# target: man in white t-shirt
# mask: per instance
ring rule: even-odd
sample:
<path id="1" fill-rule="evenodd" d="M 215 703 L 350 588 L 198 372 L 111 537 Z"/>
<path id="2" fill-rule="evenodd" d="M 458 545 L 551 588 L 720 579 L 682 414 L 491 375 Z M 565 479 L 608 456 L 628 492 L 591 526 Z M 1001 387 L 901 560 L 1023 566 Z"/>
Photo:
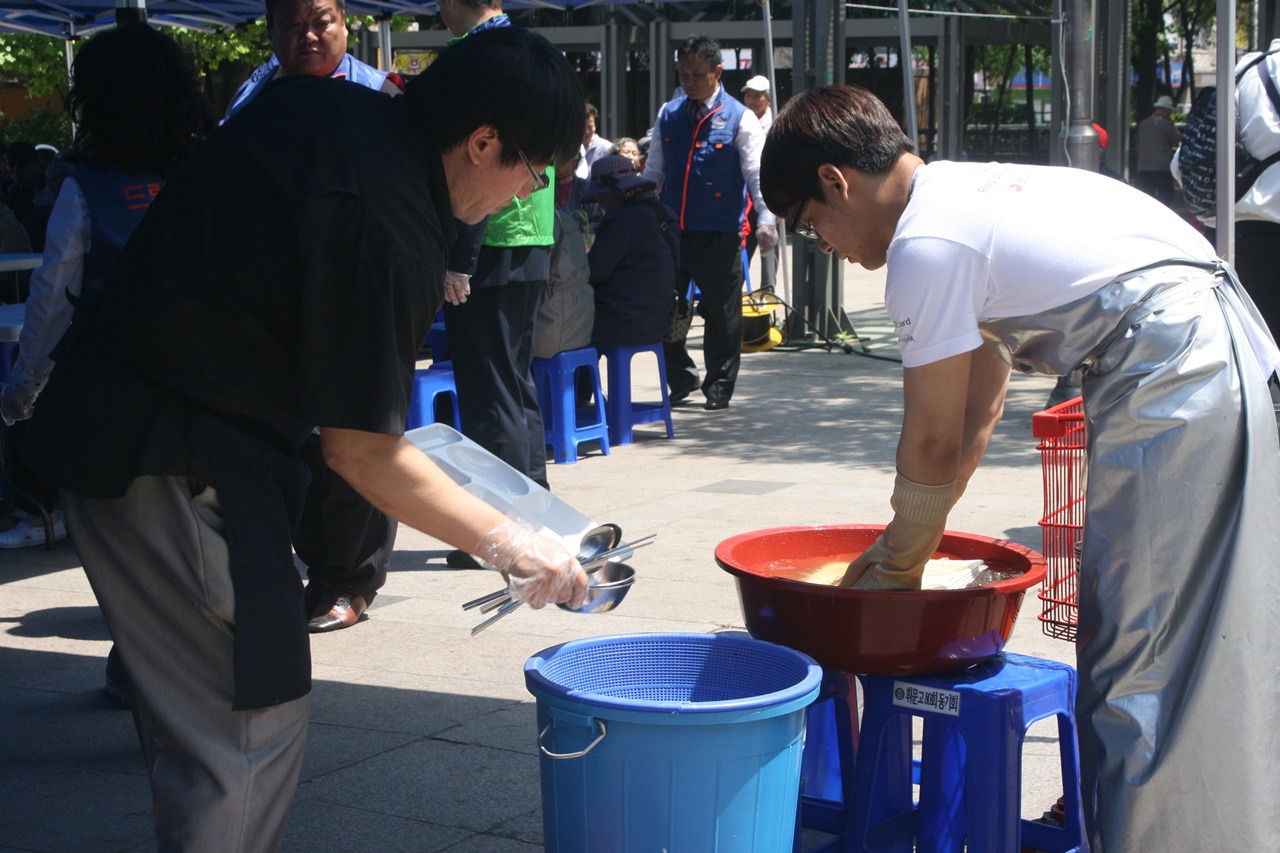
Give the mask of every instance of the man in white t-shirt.
<path id="1" fill-rule="evenodd" d="M 1078 705 L 1083 801 L 1066 791 L 1068 810 L 1082 809 L 1093 853 L 1145 850 L 1247 850 L 1275 848 L 1270 806 L 1280 795 L 1280 779 L 1270 765 L 1280 749 L 1276 710 L 1280 673 L 1257 665 L 1259 648 L 1274 648 L 1280 639 L 1271 611 L 1256 604 L 1280 596 L 1280 575 L 1270 569 L 1280 543 L 1280 448 L 1266 384 L 1280 356 L 1257 311 L 1206 241 L 1167 207 L 1120 182 L 1078 169 L 946 162 L 925 165 L 882 102 L 856 87 L 822 87 L 797 95 L 776 117 L 762 156 L 761 188 L 768 207 L 795 218 L 792 231 L 869 270 L 887 265 L 885 302 L 898 333 L 903 362 L 904 403 L 891 522 L 877 542 L 849 566 L 843 585 L 911 594 L 1002 414 L 1011 369 L 1057 376 L 1081 369 L 1090 468 L 1079 587 Z"/>

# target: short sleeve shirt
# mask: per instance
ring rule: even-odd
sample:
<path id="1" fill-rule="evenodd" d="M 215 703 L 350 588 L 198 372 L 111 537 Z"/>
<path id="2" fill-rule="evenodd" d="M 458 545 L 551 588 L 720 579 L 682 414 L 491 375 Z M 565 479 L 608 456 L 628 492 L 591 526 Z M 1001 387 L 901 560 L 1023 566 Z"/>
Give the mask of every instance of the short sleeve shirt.
<path id="1" fill-rule="evenodd" d="M 1213 261 L 1213 248 L 1186 222 L 1158 201 L 1115 180 L 1088 171 L 1057 167 L 939 162 L 917 168 L 910 198 L 888 249 L 885 301 L 896 330 L 905 367 L 919 366 L 973 350 L 983 343 L 978 327 L 981 321 L 1034 315 L 1087 296 L 1125 272 L 1174 257 Z"/>

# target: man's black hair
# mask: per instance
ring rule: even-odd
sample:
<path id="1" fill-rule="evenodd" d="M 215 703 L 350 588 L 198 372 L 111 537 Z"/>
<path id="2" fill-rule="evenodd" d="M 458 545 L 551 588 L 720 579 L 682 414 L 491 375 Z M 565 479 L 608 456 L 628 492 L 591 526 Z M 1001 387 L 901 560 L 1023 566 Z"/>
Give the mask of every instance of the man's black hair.
<path id="1" fill-rule="evenodd" d="M 506 166 L 519 161 L 518 148 L 533 163 L 556 163 L 581 144 L 585 108 L 580 83 L 560 50 L 542 37 L 520 27 L 494 27 L 467 36 L 445 49 L 426 71 L 409 83 L 404 96 L 428 147 L 442 153 L 462 144 L 473 131 L 485 124 L 494 127 L 503 143 L 501 160 Z"/>
<path id="2" fill-rule="evenodd" d="M 826 86 L 804 91 L 790 99 L 774 120 L 768 134 L 761 158 L 760 184 L 764 200 L 769 209 L 779 216 L 791 216 L 804 201 L 823 199 L 823 191 L 817 172 L 822 163 L 851 167 L 865 173 L 878 174 L 890 170 L 903 154 L 914 152 L 914 146 L 883 103 L 867 90 L 854 86 Z"/>
<path id="3" fill-rule="evenodd" d="M 723 64 L 721 49 L 717 41 L 706 35 L 700 34 L 688 37 L 677 50 L 678 60 L 687 57 L 697 57 L 703 59 L 712 70 Z"/>

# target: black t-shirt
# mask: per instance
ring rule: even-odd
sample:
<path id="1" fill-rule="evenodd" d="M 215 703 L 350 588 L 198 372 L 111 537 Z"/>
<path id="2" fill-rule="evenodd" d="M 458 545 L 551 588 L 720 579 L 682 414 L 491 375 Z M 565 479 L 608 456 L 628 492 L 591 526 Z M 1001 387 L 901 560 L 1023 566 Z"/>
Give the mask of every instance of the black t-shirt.
<path id="1" fill-rule="evenodd" d="M 288 454 L 313 425 L 402 434 L 416 356 L 442 298 L 442 278 L 453 221 L 440 157 L 423 149 L 402 100 L 341 81 L 299 76 L 276 83 L 207 140 L 170 180 L 126 247 L 100 299 L 90 333 L 60 361 L 38 406 L 44 437 L 32 450 L 37 465 L 56 484 L 91 497 L 117 497 L 137 474 L 189 474 L 202 453 L 190 446 L 189 403 L 226 417 Z"/>
<path id="2" fill-rule="evenodd" d="M 296 698 L 309 690 L 309 647 L 300 585 L 290 549 L 291 519 L 297 518 L 308 479 L 296 449 L 315 425 L 401 435 L 405 424 L 416 355 L 442 300 L 446 252 L 453 235 L 452 209 L 440 157 L 424 149 L 403 101 L 344 81 L 299 76 L 272 86 L 209 139 L 168 182 L 125 248 L 87 324 L 72 329 L 29 427 L 22 451 L 37 472 L 63 489 L 91 498 L 119 498 L 138 475 L 190 475 L 218 489 L 236 605 L 234 709 L 265 707 Z"/>

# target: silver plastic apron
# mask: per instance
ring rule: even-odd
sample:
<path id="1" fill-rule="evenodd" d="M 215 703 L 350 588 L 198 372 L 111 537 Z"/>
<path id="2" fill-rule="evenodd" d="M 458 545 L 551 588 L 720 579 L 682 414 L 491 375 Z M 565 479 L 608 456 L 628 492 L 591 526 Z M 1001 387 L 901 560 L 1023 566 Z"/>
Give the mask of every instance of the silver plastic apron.
<path id="1" fill-rule="evenodd" d="M 1077 707 L 1086 825 L 1093 853 L 1156 851 L 1280 851 L 1280 508 L 1280 458 L 1276 421 L 1266 385 L 1270 340 L 1251 302 L 1225 272 L 1178 264 L 1131 273 L 1081 300 L 1037 315 L 983 322 L 983 336 L 1001 346 L 1019 371 L 1063 374 L 1080 365 L 1087 428 L 1088 482 L 1080 580 L 1077 654 L 1081 685 Z"/>

